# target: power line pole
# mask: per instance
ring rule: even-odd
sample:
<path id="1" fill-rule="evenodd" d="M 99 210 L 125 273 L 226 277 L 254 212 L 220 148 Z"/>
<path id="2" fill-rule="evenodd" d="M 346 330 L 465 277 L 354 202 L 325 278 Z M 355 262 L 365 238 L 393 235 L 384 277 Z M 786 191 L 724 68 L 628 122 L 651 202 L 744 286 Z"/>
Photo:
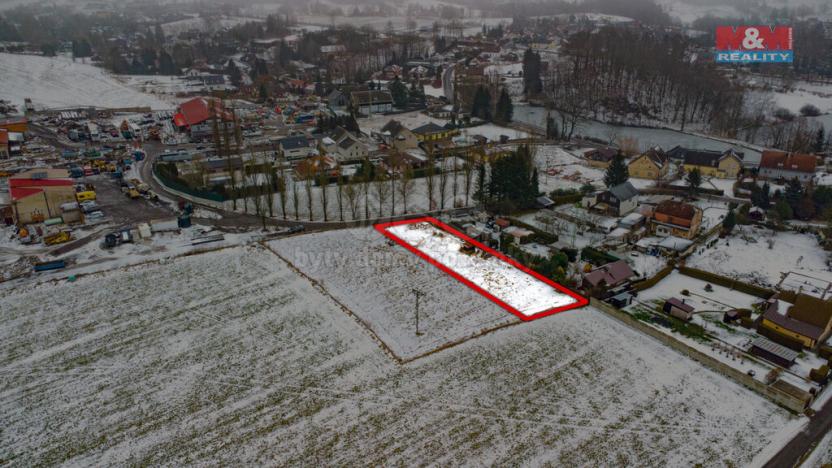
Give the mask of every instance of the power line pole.
<path id="1" fill-rule="evenodd" d="M 414 288 L 412 291 L 415 296 L 416 300 L 415 316 L 416 322 L 416 335 L 419 336 L 423 334 L 419 330 L 419 308 L 420 298 L 426 294 L 421 291 Z"/>

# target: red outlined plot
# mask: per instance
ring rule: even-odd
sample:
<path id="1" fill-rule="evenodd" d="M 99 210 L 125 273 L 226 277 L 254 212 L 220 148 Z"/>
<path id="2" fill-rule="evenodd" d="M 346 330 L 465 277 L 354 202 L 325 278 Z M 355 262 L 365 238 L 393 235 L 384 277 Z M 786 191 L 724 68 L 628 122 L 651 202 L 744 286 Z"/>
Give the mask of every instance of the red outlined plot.
<path id="1" fill-rule="evenodd" d="M 589 303 L 587 299 L 516 262 L 501 253 L 490 248 L 432 217 L 419 218 L 378 224 L 373 227 L 382 234 L 477 292 L 524 321 L 530 321 L 557 313 L 586 306 Z M 470 272 L 466 275 L 432 256 L 427 252 L 390 230 L 400 230 L 400 226 L 421 224 L 426 223 L 433 227 L 457 238 L 462 242 L 467 242 L 489 255 L 532 278 L 522 277 L 528 283 L 533 283 L 539 292 L 541 287 L 554 290 L 551 294 L 557 297 L 556 305 L 539 310 L 534 309 L 525 311 L 521 311 L 516 305 L 516 301 L 504 292 L 498 292 L 481 280 L 479 285 L 476 278 Z M 515 301 L 515 305 L 508 304 Z"/>

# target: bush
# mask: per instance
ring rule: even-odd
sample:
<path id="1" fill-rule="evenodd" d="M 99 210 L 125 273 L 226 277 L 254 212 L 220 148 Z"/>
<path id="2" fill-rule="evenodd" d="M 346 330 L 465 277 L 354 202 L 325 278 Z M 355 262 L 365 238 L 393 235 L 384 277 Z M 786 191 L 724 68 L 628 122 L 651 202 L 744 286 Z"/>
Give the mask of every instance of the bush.
<path id="1" fill-rule="evenodd" d="M 814 117 L 818 116 L 822 113 L 819 108 L 811 104 L 806 104 L 801 107 L 799 111 L 802 116 L 809 117 Z"/>
<path id="2" fill-rule="evenodd" d="M 615 261 L 619 260 L 619 258 L 591 247 L 586 247 L 582 249 L 581 254 L 582 259 L 594 265 L 598 266 L 606 264 Z"/>
<path id="3" fill-rule="evenodd" d="M 779 108 L 774 111 L 773 115 L 778 119 L 785 121 L 793 121 L 797 116 L 786 108 Z"/>
<path id="4" fill-rule="evenodd" d="M 684 289 L 681 291 L 681 295 L 685 296 L 689 296 L 690 294 L 689 290 L 688 289 Z"/>

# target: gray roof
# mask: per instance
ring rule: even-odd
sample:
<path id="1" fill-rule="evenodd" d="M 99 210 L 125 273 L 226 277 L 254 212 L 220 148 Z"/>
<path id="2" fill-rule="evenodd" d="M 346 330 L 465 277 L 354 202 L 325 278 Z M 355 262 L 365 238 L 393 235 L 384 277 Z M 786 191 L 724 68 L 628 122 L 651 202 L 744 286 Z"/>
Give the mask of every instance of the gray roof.
<path id="1" fill-rule="evenodd" d="M 280 140 L 280 144 L 284 150 L 289 150 L 308 147 L 310 147 L 308 139 L 304 136 L 294 136 L 290 137 L 287 137 Z"/>
<path id="2" fill-rule="evenodd" d="M 626 201 L 638 195 L 639 193 L 637 189 L 628 181 L 613 187 L 609 189 L 613 196 L 620 201 Z"/>
<path id="3" fill-rule="evenodd" d="M 762 337 L 758 337 L 752 344 L 752 346 L 766 351 L 779 357 L 787 361 L 792 362 L 797 358 L 799 354 L 798 352 Z"/>

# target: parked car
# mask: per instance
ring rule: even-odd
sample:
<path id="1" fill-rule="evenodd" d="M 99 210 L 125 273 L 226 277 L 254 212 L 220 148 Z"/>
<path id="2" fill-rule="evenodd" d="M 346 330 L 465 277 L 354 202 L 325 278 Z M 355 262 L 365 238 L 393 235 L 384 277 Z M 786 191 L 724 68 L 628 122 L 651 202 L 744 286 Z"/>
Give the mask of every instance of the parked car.
<path id="1" fill-rule="evenodd" d="M 104 218 L 104 214 L 101 210 L 97 210 L 91 212 L 86 215 L 87 220 L 95 220 Z"/>
<path id="2" fill-rule="evenodd" d="M 90 213 L 98 210 L 98 206 L 96 202 L 92 200 L 88 200 L 80 203 L 81 210 L 85 213 Z"/>

